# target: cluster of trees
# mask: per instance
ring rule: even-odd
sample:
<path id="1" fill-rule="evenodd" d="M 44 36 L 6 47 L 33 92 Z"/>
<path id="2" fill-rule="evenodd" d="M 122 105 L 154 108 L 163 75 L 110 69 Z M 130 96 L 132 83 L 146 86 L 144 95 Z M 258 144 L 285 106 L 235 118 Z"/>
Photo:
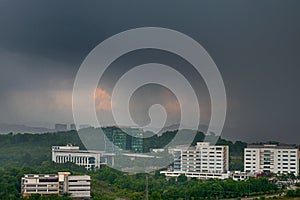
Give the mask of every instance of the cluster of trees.
<path id="1" fill-rule="evenodd" d="M 87 172 L 84 168 L 70 163 L 62 164 L 58 164 L 47 161 L 35 168 L 25 167 L 21 168 L 17 167 L 7 167 L 0 169 L 0 200 L 13 200 L 22 199 L 20 195 L 20 182 L 21 178 L 24 174 L 37 173 L 56 173 L 59 171 L 69 171 L 73 174 L 88 174 L 91 176 L 92 194 L 94 200 L 125 198 L 132 200 L 145 199 L 146 176 L 148 176 L 149 199 L 155 200 L 164 199 L 186 199 L 213 198 L 211 199 L 220 198 L 233 198 L 260 194 L 273 193 L 278 190 L 275 184 L 270 182 L 266 178 L 252 179 L 242 182 L 237 182 L 230 179 L 224 180 L 211 180 L 203 181 L 196 179 L 189 180 L 183 175 L 177 178 L 177 180 L 174 178 L 167 179 L 157 171 L 152 174 L 131 174 L 123 173 L 107 167 L 104 167 L 96 171 L 91 171 Z M 32 195 L 29 200 L 66 200 L 71 199 L 67 196 L 60 197 L 56 196 L 48 196 Z"/>
<path id="2" fill-rule="evenodd" d="M 297 190 L 288 190 L 286 194 L 287 197 L 300 197 L 300 188 L 295 189 Z"/>
<path id="3" fill-rule="evenodd" d="M 256 195 L 276 192 L 278 190 L 277 186 L 266 178 L 252 179 L 242 182 L 236 182 L 231 179 L 223 180 L 209 180 L 203 181 L 196 179 L 192 179 L 188 180 L 183 174 L 176 179 L 174 178 L 167 179 L 157 171 L 156 174 L 148 175 L 149 199 L 157 200 L 162 199 L 197 199 L 201 198 L 206 199 L 210 198 L 213 199 L 220 199 L 242 197 L 250 195 Z M 145 199 L 146 178 L 147 174 L 126 175 L 122 175 L 118 172 L 108 168 L 104 168 L 95 172 L 92 183 L 98 188 L 97 186 L 104 186 L 108 181 L 107 187 L 111 186 L 109 193 L 101 192 L 97 195 L 95 192 L 95 199 L 114 199 L 120 197 L 134 199 Z M 110 192 L 115 190 L 115 193 Z"/>
<path id="4" fill-rule="evenodd" d="M 0 166 L 14 165 L 19 167 L 28 166 L 39 166 L 42 162 L 47 161 L 51 161 L 51 147 L 54 145 L 61 145 L 72 144 L 79 145 L 81 149 L 85 149 L 76 131 L 70 131 L 68 132 L 62 132 L 42 134 L 14 134 L 0 135 Z"/>
<path id="5" fill-rule="evenodd" d="M 24 166 L 38 166 L 44 161 L 51 161 L 51 147 L 54 145 L 62 145 L 71 144 L 80 146 L 81 149 L 85 149 L 84 145 L 83 145 L 77 132 L 75 131 L 69 131 L 67 132 L 62 132 L 42 134 L 14 134 L 0 135 L 0 166 L 4 166 L 8 164 L 13 164 L 20 167 Z M 243 170 L 243 148 L 248 144 L 238 141 L 234 143 L 220 138 L 219 139 L 217 144 L 224 145 L 228 145 L 230 153 L 230 170 Z M 144 152 L 149 152 L 151 148 L 161 148 L 170 142 L 175 135 L 176 135 L 177 131 L 168 131 L 159 136 L 155 135 L 149 138 L 145 138 L 143 142 L 144 148 Z M 193 142 L 192 145 L 196 145 L 196 142 L 203 141 L 205 135 L 201 132 L 197 132 L 197 133 Z M 93 129 L 92 133 L 95 134 L 97 133 L 97 129 Z"/>
<path id="6" fill-rule="evenodd" d="M 65 145 L 69 143 L 80 146 L 81 149 L 85 149 L 76 131 L 70 131 L 68 132 L 63 132 L 43 134 L 16 134 L 0 135 L 0 199 L 20 199 L 20 180 L 23 175 L 27 173 L 56 173 L 59 171 L 69 171 L 74 174 L 89 174 L 92 179 L 92 191 L 93 199 L 114 199 L 118 198 L 135 199 L 145 199 L 146 178 L 146 174 L 138 174 L 130 175 L 105 167 L 98 170 L 88 172 L 83 168 L 71 163 L 61 164 L 56 164 L 51 162 L 51 145 Z M 268 182 L 266 178 L 253 179 L 243 182 L 236 182 L 232 180 L 212 180 L 204 181 L 193 179 L 189 180 L 184 176 L 180 176 L 176 181 L 173 177 L 168 180 L 157 172 L 149 176 L 149 198 L 157 200 L 162 199 L 225 198 L 232 198 L 263 193 L 271 193 L 277 190 L 276 186 L 272 183 Z M 247 144 L 239 141 L 233 143 L 220 138 L 217 143 L 230 146 L 230 170 L 239 170 L 243 168 L 243 149 Z M 159 136 L 154 136 L 144 141 L 144 151 L 148 151 L 152 142 L 152 147 L 162 147 L 173 138 L 176 132 L 167 132 Z M 36 195 L 30 199 L 67 199 L 70 197 L 61 197 L 51 196 L 43 197 Z M 204 140 L 204 133 L 198 132 L 193 143 Z"/>

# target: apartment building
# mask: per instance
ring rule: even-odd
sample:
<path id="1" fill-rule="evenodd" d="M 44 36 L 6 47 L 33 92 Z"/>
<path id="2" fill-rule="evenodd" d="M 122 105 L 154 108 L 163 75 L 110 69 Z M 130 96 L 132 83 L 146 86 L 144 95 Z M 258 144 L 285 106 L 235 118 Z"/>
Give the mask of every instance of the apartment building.
<path id="1" fill-rule="evenodd" d="M 207 142 L 198 142 L 196 146 L 192 147 L 187 147 L 181 146 L 174 148 L 168 150 L 174 156 L 174 162 L 172 166 L 166 171 L 160 171 L 168 177 L 176 177 L 184 173 L 188 177 L 194 177 L 202 179 L 213 178 L 224 179 L 229 177 L 229 147 L 227 146 L 215 145 L 211 145 Z"/>
<path id="2" fill-rule="evenodd" d="M 278 173 L 282 174 L 293 173 L 294 175 L 298 175 L 299 169 L 299 152 L 298 148 L 291 146 L 280 146 L 274 145 L 267 144 L 263 145 L 250 145 L 244 149 L 244 172 L 255 172 L 259 173 L 266 172 Z"/>
<path id="3" fill-rule="evenodd" d="M 71 198 L 84 199 L 90 199 L 90 176 L 86 175 L 75 176 L 70 174 L 69 172 L 58 172 L 58 174 L 25 174 L 21 179 L 21 193 L 23 197 L 27 197 L 33 194 L 50 195 L 62 195 L 66 193 L 70 194 Z"/>
<path id="4" fill-rule="evenodd" d="M 97 168 L 100 168 L 101 162 L 101 152 L 99 151 L 93 151 L 81 150 L 80 151 L 79 146 L 66 145 L 68 146 L 53 146 L 52 149 L 52 161 L 56 163 L 62 163 L 71 162 L 76 164 L 80 166 L 84 166 L 87 170 L 93 170 Z"/>

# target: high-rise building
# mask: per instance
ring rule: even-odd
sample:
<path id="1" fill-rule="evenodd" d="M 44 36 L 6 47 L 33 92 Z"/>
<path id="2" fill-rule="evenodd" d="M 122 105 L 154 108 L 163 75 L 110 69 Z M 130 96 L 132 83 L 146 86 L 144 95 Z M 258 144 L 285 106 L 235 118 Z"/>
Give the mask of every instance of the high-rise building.
<path id="1" fill-rule="evenodd" d="M 160 172 L 168 177 L 177 177 L 182 174 L 186 175 L 188 177 L 194 177 L 202 179 L 213 178 L 224 179 L 230 177 L 228 172 L 229 168 L 229 147 L 227 146 L 216 145 L 216 146 L 211 145 L 207 142 L 198 142 L 196 146 L 191 147 L 181 146 L 174 148 L 168 150 L 174 157 L 174 162 L 172 166 L 170 166 L 169 170 Z"/>
<path id="2" fill-rule="evenodd" d="M 298 175 L 299 165 L 298 148 L 291 146 L 281 146 L 266 144 L 264 145 L 250 145 L 244 149 L 244 171 L 247 172 L 258 172 L 256 173 L 267 172 L 278 173 L 282 174 L 293 173 L 294 175 Z"/>
<path id="3" fill-rule="evenodd" d="M 67 131 L 67 124 L 55 124 L 55 130 L 58 131 Z"/>
<path id="4" fill-rule="evenodd" d="M 103 130 L 106 136 L 105 143 L 105 151 L 108 152 L 118 153 L 119 152 L 130 151 L 133 153 L 142 153 L 143 151 L 143 130 L 139 128 L 135 128 L 121 127 L 123 128 L 115 127 L 104 127 Z"/>
<path id="5" fill-rule="evenodd" d="M 113 129 L 113 144 L 119 148 L 123 150 L 127 150 L 127 136 L 126 131 L 125 133 L 122 129 L 115 127 Z"/>
<path id="6" fill-rule="evenodd" d="M 82 175 L 78 176 L 70 175 L 70 172 L 58 172 L 58 174 L 25 174 L 21 179 L 21 193 L 23 197 L 27 197 L 33 194 L 50 195 L 62 195 L 68 193 L 72 198 L 89 199 L 90 197 L 90 176 L 86 175 Z"/>
<path id="7" fill-rule="evenodd" d="M 139 128 L 128 128 L 124 130 L 127 134 L 128 140 L 128 148 L 131 152 L 136 153 L 143 153 L 143 130 Z"/>
<path id="8" fill-rule="evenodd" d="M 106 152 L 110 153 L 115 152 L 115 148 L 113 144 L 113 131 L 114 127 L 106 127 L 101 129 L 103 130 L 103 131 L 105 135 L 104 139 L 105 143 L 105 152 Z"/>
<path id="9" fill-rule="evenodd" d="M 87 170 L 93 170 L 97 168 L 100 168 L 101 162 L 101 152 L 97 151 L 93 151 L 81 150 L 80 151 L 78 146 L 66 145 L 68 146 L 53 146 L 52 149 L 52 161 L 56 163 L 62 163 L 71 162 L 76 164 L 80 166 L 84 166 Z"/>

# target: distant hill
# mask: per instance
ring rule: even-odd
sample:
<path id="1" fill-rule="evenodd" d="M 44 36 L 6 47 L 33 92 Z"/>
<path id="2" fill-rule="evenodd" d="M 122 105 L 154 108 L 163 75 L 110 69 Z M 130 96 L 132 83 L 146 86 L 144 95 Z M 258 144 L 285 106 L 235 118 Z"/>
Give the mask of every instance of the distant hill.
<path id="1" fill-rule="evenodd" d="M 67 132 L 60 132 L 40 134 L 4 134 L 0 135 L 0 168 L 7 165 L 22 166 L 26 164 L 30 166 L 36 166 L 40 165 L 43 161 L 51 161 L 51 147 L 54 145 L 62 145 L 71 144 L 80 146 L 81 150 L 85 148 L 82 143 L 76 131 L 69 131 Z"/>
<path id="2" fill-rule="evenodd" d="M 160 134 L 161 134 L 168 131 L 174 131 L 179 129 L 180 124 L 172 124 L 172 125 L 164 127 L 159 133 Z M 206 133 L 208 129 L 208 125 L 204 124 L 199 124 L 197 130 L 198 131 L 205 133 Z M 190 127 L 186 125 L 184 125 L 184 128 L 187 129 L 195 129 L 192 127 Z"/>
<path id="3" fill-rule="evenodd" d="M 0 134 L 6 134 L 11 132 L 14 133 L 43 133 L 54 132 L 57 131 L 53 129 L 49 129 L 42 127 L 32 127 L 24 125 L 11 124 L 1 123 L 0 124 Z"/>

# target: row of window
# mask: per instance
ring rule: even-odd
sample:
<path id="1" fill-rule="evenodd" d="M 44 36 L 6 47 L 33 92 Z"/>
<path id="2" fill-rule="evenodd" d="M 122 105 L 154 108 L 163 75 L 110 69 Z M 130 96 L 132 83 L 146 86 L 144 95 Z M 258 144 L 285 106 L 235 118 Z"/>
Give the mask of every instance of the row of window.
<path id="1" fill-rule="evenodd" d="M 298 152 L 293 150 L 294 151 L 283 151 L 281 152 L 280 150 L 276 152 L 281 153 L 294 153 L 294 154 Z M 256 152 L 258 150 L 252 150 L 246 149 L 245 151 L 248 153 L 252 152 Z M 269 152 L 269 153 L 272 151 L 268 150 L 264 150 L 264 152 Z"/>
<path id="2" fill-rule="evenodd" d="M 194 161 L 192 160 L 201 161 L 209 161 L 213 162 L 220 161 L 221 163 L 222 159 L 210 159 L 202 158 L 204 159 L 196 158 L 198 159 L 194 158 L 189 158 L 183 157 L 182 160 L 189 160 Z M 174 159 L 177 160 L 181 160 L 179 159 Z"/>
<path id="3" fill-rule="evenodd" d="M 203 163 L 199 162 L 193 162 L 189 161 L 191 162 L 182 161 L 182 164 L 195 164 L 208 165 L 206 164 L 211 165 L 221 165 L 224 163 L 220 162 L 212 162 L 214 163 L 208 162 L 201 162 Z"/>
<path id="4" fill-rule="evenodd" d="M 289 155 L 285 154 L 281 155 L 280 154 L 276 156 L 281 157 L 296 157 L 296 155 L 295 154 L 291 154 Z M 251 157 L 251 156 L 255 157 L 258 155 L 256 154 L 245 154 L 246 157 Z M 271 154 L 262 154 L 267 157 L 271 157 Z"/>
<path id="5" fill-rule="evenodd" d="M 222 167 L 217 166 L 219 167 L 214 167 L 202 166 L 201 168 L 205 169 L 209 168 L 210 169 L 222 169 Z M 184 169 L 193 168 L 193 167 L 186 167 L 182 166 L 183 171 Z M 195 168 L 196 167 L 194 167 L 194 168 Z"/>
<path id="6" fill-rule="evenodd" d="M 33 193 L 38 192 L 58 192 L 58 190 L 56 189 L 51 189 L 47 190 L 43 189 L 38 190 L 28 189 L 23 191 L 26 193 L 30 193 L 35 192 Z"/>

